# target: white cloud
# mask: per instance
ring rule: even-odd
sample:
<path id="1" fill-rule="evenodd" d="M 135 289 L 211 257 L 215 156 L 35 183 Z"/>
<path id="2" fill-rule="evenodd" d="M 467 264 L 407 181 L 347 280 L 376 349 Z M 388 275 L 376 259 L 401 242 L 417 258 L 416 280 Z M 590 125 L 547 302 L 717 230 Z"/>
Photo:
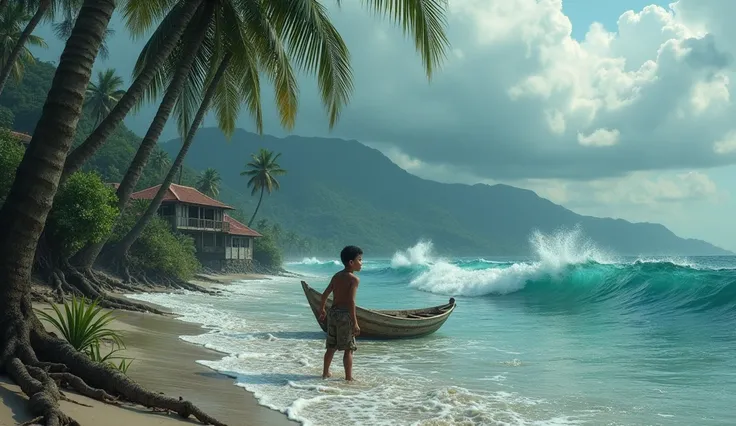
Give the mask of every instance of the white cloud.
<path id="1" fill-rule="evenodd" d="M 736 151 L 716 152 L 713 145 L 729 131 L 735 111 L 729 91 L 734 71 L 731 59 L 736 52 L 736 36 L 725 14 L 702 11 L 736 9 L 729 0 L 681 0 L 670 8 L 652 6 L 622 14 L 615 29 L 593 24 L 580 42 L 571 37 L 573 23 L 563 13 L 561 0 L 454 0 L 448 18 L 451 47 L 444 66 L 428 84 L 412 44 L 395 28 L 367 13 L 357 4 L 345 5 L 333 15 L 355 57 L 356 89 L 352 102 L 332 135 L 374 141 L 399 147 L 402 151 L 429 164 L 450 164 L 485 179 L 507 180 L 530 179 L 601 179 L 639 171 L 677 169 L 697 169 L 736 163 Z M 324 134 L 324 120 L 319 114 L 300 119 L 296 133 Z M 303 104 L 302 109 L 322 111 Z M 364 37 L 381 32 L 382 37 Z"/>
<path id="2" fill-rule="evenodd" d="M 616 145 L 619 140 L 620 132 L 616 129 L 608 130 L 610 129 L 598 129 L 587 135 L 585 135 L 579 132 L 577 135 L 577 139 L 580 144 L 584 146 L 606 147 Z"/>
<path id="3" fill-rule="evenodd" d="M 736 151 L 736 131 L 732 130 L 727 133 L 724 137 L 716 141 L 713 145 L 713 150 L 718 154 L 727 154 Z"/>

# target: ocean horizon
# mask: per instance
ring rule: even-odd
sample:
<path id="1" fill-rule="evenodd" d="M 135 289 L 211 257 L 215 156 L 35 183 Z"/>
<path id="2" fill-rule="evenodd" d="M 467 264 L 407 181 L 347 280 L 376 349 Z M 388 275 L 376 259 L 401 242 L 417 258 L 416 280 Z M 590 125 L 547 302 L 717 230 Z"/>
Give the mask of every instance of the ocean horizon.
<path id="1" fill-rule="evenodd" d="M 600 250 L 577 230 L 547 234 L 535 233 L 530 239 L 535 254 L 530 258 L 437 257 L 428 240 L 398 251 L 389 259 L 365 257 L 357 303 L 366 308 L 421 308 L 445 303 L 454 296 L 458 307 L 441 329 L 427 337 L 394 341 L 358 340 L 354 383 L 345 383 L 340 357 L 336 355 L 330 380 L 320 379 L 325 338 L 311 311 L 299 283 L 303 279 L 320 292 L 342 264 L 335 258 L 307 258 L 287 263 L 284 268 L 300 277 L 272 277 L 221 285 L 222 297 L 193 293 L 127 295 L 133 299 L 156 303 L 171 309 L 183 321 L 202 324 L 204 334 L 180 338 L 223 353 L 223 359 L 199 363 L 235 378 L 236 385 L 253 392 L 259 403 L 307 425 L 736 425 L 736 412 L 729 407 L 736 389 L 736 267 L 735 256 L 701 257 L 623 257 Z"/>

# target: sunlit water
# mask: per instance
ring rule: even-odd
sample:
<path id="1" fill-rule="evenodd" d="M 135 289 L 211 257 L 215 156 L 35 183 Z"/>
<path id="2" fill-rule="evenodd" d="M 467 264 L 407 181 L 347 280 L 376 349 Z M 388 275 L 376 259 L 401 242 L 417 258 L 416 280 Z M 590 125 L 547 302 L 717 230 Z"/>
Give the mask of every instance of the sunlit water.
<path id="1" fill-rule="evenodd" d="M 482 259 L 440 259 L 433 255 L 431 243 L 424 242 L 396 253 L 392 259 L 371 259 L 367 252 L 358 295 L 358 305 L 377 308 L 422 307 L 446 303 L 450 295 L 457 298 L 458 307 L 442 328 L 432 336 L 402 341 L 360 341 L 355 358 L 356 383 L 344 384 L 340 356 L 335 357 L 332 380 L 320 380 L 325 338 L 309 309 L 297 278 L 239 282 L 224 288 L 225 298 L 192 294 L 130 296 L 172 308 L 184 320 L 203 324 L 208 333 L 183 339 L 230 354 L 219 361 L 201 361 L 206 366 L 236 376 L 238 384 L 255 393 L 260 402 L 308 425 L 736 425 L 736 271 L 736 257 L 669 259 L 619 258 L 599 251 L 576 232 L 532 236 L 536 257 L 529 261 Z M 340 265 L 335 259 L 305 259 L 286 268 L 305 275 L 312 286 L 321 290 Z"/>

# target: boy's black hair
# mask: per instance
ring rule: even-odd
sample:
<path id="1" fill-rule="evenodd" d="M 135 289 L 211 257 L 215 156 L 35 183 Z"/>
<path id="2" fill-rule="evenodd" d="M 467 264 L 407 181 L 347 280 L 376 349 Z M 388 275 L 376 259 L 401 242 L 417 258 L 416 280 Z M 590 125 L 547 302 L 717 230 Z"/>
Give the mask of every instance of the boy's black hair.
<path id="1" fill-rule="evenodd" d="M 363 254 L 362 248 L 355 246 L 350 245 L 343 248 L 340 254 L 341 262 L 347 267 L 351 260 L 355 260 L 358 256 Z"/>

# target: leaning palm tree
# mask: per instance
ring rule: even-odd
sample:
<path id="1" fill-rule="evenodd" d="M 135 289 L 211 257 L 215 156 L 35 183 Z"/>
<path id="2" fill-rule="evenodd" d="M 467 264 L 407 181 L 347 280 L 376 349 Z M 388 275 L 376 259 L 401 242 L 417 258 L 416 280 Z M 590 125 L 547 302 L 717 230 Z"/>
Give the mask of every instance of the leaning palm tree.
<path id="1" fill-rule="evenodd" d="M 263 64 L 279 70 L 278 76 L 268 75 L 276 89 L 276 103 L 281 111 L 281 124 L 293 126 L 296 114 L 296 79 L 291 72 L 291 58 L 303 69 L 318 74 L 320 92 L 327 108 L 331 126 L 336 122 L 352 88 L 351 70 L 348 62 L 343 59 L 347 53 L 338 32 L 329 22 L 324 6 L 318 0 L 300 0 L 288 1 L 262 0 L 253 1 L 213 0 L 219 4 L 225 1 L 231 2 L 233 9 L 239 12 L 247 26 L 245 32 L 260 48 L 255 52 Z M 159 27 L 163 34 L 170 35 L 156 42 L 143 67 L 126 94 L 103 122 L 68 156 L 62 181 L 89 160 L 142 97 L 144 92 L 169 56 L 188 24 L 199 9 L 203 0 L 157 1 L 128 0 L 125 12 L 128 27 L 134 35 L 145 34 L 161 16 L 166 18 Z M 410 34 L 422 60 L 429 79 L 444 57 L 448 43 L 444 30 L 447 0 L 363 0 L 366 7 L 375 13 L 387 17 L 401 26 L 405 34 Z M 196 52 L 195 46 L 187 46 L 187 52 Z M 284 115 L 283 110 L 293 110 Z"/>
<path id="2" fill-rule="evenodd" d="M 247 185 L 251 190 L 251 195 L 255 195 L 256 193 L 260 192 L 259 200 L 255 210 L 248 223 L 249 228 L 254 220 L 262 202 L 264 194 L 266 191 L 270 194 L 275 190 L 280 190 L 280 185 L 275 176 L 281 176 L 286 174 L 286 170 L 282 169 L 277 161 L 281 155 L 280 153 L 275 155 L 273 152 L 262 148 L 257 154 L 253 154 L 251 162 L 247 163 L 245 171 L 241 172 L 241 175 L 250 177 Z"/>
<path id="3" fill-rule="evenodd" d="M 92 82 L 87 89 L 84 106 L 89 109 L 92 116 L 95 120 L 95 125 L 99 124 L 109 113 L 114 106 L 126 92 L 122 89 L 123 81 L 121 77 L 116 75 L 114 69 L 109 68 L 104 71 L 99 71 L 96 83 Z"/>
<path id="4" fill-rule="evenodd" d="M 132 109 L 139 103 L 155 76 L 159 73 L 162 66 L 179 43 L 182 36 L 192 20 L 200 10 L 204 0 L 182 0 L 174 2 L 170 0 L 161 1 L 137 0 L 128 0 L 124 12 L 127 27 L 136 38 L 146 34 L 156 21 L 164 16 L 168 18 L 165 26 L 162 30 L 166 36 L 161 38 L 156 44 L 156 55 L 152 55 L 141 70 L 137 73 L 132 83 L 124 95 L 108 115 L 83 142 L 67 156 L 62 177 L 62 182 L 70 175 L 80 169 L 95 153 L 99 149 Z M 189 52 L 196 51 L 195 45 Z"/>
<path id="5" fill-rule="evenodd" d="M 219 173 L 216 169 L 212 168 L 206 168 L 199 177 L 196 185 L 198 190 L 203 193 L 215 199 L 219 194 L 219 187 L 221 180 Z"/>
<path id="6" fill-rule="evenodd" d="M 22 35 L 25 24 L 31 20 L 32 16 L 27 10 L 21 2 L 10 6 L 0 11 L 0 64 L 10 64 L 9 68 L 11 77 L 16 81 L 20 81 L 24 72 L 25 66 L 35 63 L 35 59 L 28 47 L 32 46 L 46 48 L 47 46 L 43 38 L 32 34 L 28 35 L 27 41 L 21 48 L 15 61 L 11 61 L 11 57 Z"/>

